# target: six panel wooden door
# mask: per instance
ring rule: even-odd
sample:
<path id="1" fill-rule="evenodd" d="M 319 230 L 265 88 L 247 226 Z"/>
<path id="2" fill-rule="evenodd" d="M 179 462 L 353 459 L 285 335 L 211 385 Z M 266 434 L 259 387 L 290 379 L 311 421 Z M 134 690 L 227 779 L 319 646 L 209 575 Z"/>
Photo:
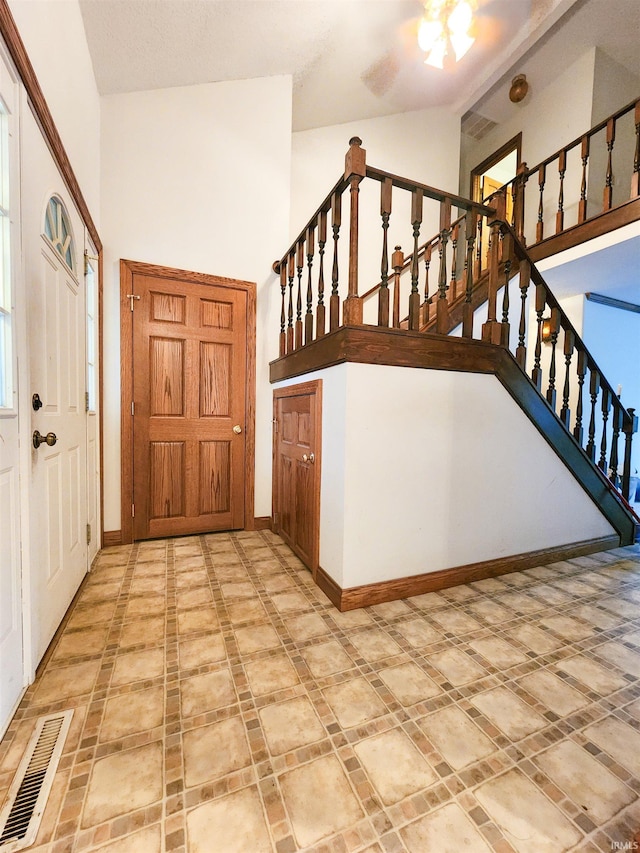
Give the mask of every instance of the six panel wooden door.
<path id="1" fill-rule="evenodd" d="M 133 493 L 134 539 L 142 539 L 244 527 L 245 408 L 246 404 L 246 333 L 247 291 L 154 275 L 133 273 L 131 297 L 133 308 L 133 444 L 134 448 Z"/>
<path id="2" fill-rule="evenodd" d="M 320 464 L 319 452 L 320 446 L 321 381 L 315 381 L 276 390 L 274 394 L 274 525 L 275 529 L 315 576 L 319 560 Z"/>

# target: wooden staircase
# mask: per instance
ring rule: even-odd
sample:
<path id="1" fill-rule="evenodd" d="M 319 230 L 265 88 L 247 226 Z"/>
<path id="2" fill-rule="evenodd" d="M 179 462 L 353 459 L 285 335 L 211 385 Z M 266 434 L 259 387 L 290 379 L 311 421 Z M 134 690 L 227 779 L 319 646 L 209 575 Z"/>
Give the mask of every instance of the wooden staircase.
<path id="1" fill-rule="evenodd" d="M 601 510 L 619 536 L 620 545 L 634 542 L 637 519 L 628 503 L 632 439 L 638 424 L 633 409 L 626 409 L 535 265 L 536 245 L 550 242 L 539 219 L 536 229 L 538 244 L 525 245 L 524 194 L 527 181 L 536 175 L 540 194 L 539 217 L 544 210 L 541 176 L 553 158 L 533 170 L 521 169 L 516 179 L 484 205 L 368 166 L 359 138 L 353 138 L 346 156 L 345 171 L 288 251 L 273 266 L 280 279 L 281 302 L 279 356 L 271 365 L 271 382 L 347 361 L 387 364 L 494 374 Z M 611 149 L 620 112 L 555 156 L 561 168 L 568 149 L 580 143 L 583 155 L 578 222 L 569 225 L 573 242 L 582 228 L 585 240 L 602 231 L 608 219 L 613 230 L 631 216 L 640 219 L 640 100 L 625 109 L 634 111 L 636 139 L 630 198 L 612 206 Z M 583 152 L 589 152 L 592 136 L 604 127 L 609 153 L 603 208 L 587 219 L 587 171 Z M 391 207 L 396 205 L 410 211 L 405 227 L 411 252 L 405 257 L 399 241 L 390 249 L 389 232 L 393 224 Z M 360 211 L 359 196 L 363 181 L 380 184 L 379 226 L 373 228 L 371 211 Z M 380 259 L 380 278 L 374 286 L 359 296 L 360 271 L 376 254 Z M 563 205 L 569 193 L 562 176 L 555 238 L 562 238 L 565 221 Z M 505 221 L 506 193 L 513 192 L 513 221 Z M 439 229 L 426 243 L 420 235 L 426 224 Z M 340 242 L 345 208 L 349 239 Z M 477 314 L 486 303 L 486 319 L 481 324 Z M 340 275 L 347 269 L 346 288 Z M 452 219 L 453 208 L 462 214 Z"/>

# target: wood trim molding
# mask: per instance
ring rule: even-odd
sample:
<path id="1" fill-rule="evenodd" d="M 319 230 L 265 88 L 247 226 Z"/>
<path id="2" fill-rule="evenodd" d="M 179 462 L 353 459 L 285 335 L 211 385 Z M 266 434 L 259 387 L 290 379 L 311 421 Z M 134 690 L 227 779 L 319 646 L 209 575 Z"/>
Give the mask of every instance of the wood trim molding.
<path id="1" fill-rule="evenodd" d="M 246 337 L 247 371 L 245 410 L 245 446 L 247 463 L 245 469 L 245 502 L 244 529 L 254 531 L 255 466 L 255 409 L 256 387 L 256 283 L 248 282 L 214 275 L 121 259 L 120 264 L 121 399 L 121 526 L 123 543 L 133 542 L 133 520 L 131 516 L 131 505 L 133 490 L 133 425 L 129 407 L 132 396 L 132 372 L 133 346 L 131 312 L 126 294 L 132 292 L 133 274 L 150 275 L 160 278 L 179 278 L 190 283 L 233 288 L 247 293 Z"/>
<path id="2" fill-rule="evenodd" d="M 386 329 L 374 326 L 350 327 L 346 325 L 297 350 L 270 363 L 270 379 L 272 383 L 345 362 L 362 363 L 487 373 L 495 372 L 495 346 L 481 341 L 450 337 L 429 333 L 413 332 L 401 329 Z"/>
<path id="3" fill-rule="evenodd" d="M 515 151 L 517 159 L 516 166 L 516 171 L 521 163 L 522 137 L 522 131 L 515 136 L 507 141 L 498 149 L 491 154 L 471 170 L 470 177 L 470 197 L 476 201 L 483 201 L 480 197 L 480 185 L 479 180 L 482 175 L 512 152 Z"/>
<path id="4" fill-rule="evenodd" d="M 640 220 L 640 197 L 626 201 L 618 206 L 564 230 L 560 233 L 549 237 L 536 244 L 532 244 L 527 250 L 532 260 L 536 263 L 550 256 L 582 244 L 596 237 L 606 234 L 624 226 Z"/>
<path id="5" fill-rule="evenodd" d="M 94 223 L 48 106 L 14 19 L 11 13 L 7 0 L 0 0 L 0 31 L 19 75 L 25 88 L 35 116 L 66 184 L 79 210 L 98 252 L 102 252 L 102 244 L 96 227 Z"/>
<path id="6" fill-rule="evenodd" d="M 418 595 L 518 571 L 618 547 L 620 543 L 618 536 L 607 536 L 566 545 L 553 547 L 414 576 L 395 579 L 351 588 L 341 589 L 336 583 L 322 568 L 318 569 L 316 583 L 340 611 L 345 611 Z"/>
<path id="7" fill-rule="evenodd" d="M 640 313 L 640 305 L 623 300 L 610 297 L 600 293 L 587 292 L 585 295 L 587 300 L 599 304 L 633 313 Z"/>
<path id="8" fill-rule="evenodd" d="M 113 530 L 111 531 L 104 531 L 103 536 L 103 548 L 115 546 L 123 544 L 122 537 L 122 530 Z"/>
<path id="9" fill-rule="evenodd" d="M 253 531 L 272 530 L 272 519 L 269 515 L 264 517 L 254 517 L 253 522 Z"/>

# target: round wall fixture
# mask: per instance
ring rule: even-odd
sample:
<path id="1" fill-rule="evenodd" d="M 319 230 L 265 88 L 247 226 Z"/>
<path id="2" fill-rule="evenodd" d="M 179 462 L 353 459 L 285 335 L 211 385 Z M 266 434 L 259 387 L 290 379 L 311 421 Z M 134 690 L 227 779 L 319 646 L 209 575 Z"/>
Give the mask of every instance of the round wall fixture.
<path id="1" fill-rule="evenodd" d="M 509 99 L 514 103 L 520 103 L 526 96 L 529 89 L 529 85 L 524 74 L 520 74 L 513 78 L 509 92 Z"/>

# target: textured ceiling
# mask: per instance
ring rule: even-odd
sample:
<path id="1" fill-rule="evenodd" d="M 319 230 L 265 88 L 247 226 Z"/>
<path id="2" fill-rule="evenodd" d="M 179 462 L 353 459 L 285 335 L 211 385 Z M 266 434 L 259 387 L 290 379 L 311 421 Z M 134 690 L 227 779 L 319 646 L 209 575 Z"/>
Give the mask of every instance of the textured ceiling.
<path id="1" fill-rule="evenodd" d="M 285 74 L 292 75 L 294 88 L 293 123 L 296 130 L 440 105 L 467 106 L 484 93 L 569 7 L 585 0 L 478 0 L 477 43 L 453 71 L 445 72 L 425 66 L 416 44 L 416 24 L 424 6 L 420 0 L 79 0 L 99 91 L 104 94 Z M 621 0 L 596 0 L 602 5 Z"/>

